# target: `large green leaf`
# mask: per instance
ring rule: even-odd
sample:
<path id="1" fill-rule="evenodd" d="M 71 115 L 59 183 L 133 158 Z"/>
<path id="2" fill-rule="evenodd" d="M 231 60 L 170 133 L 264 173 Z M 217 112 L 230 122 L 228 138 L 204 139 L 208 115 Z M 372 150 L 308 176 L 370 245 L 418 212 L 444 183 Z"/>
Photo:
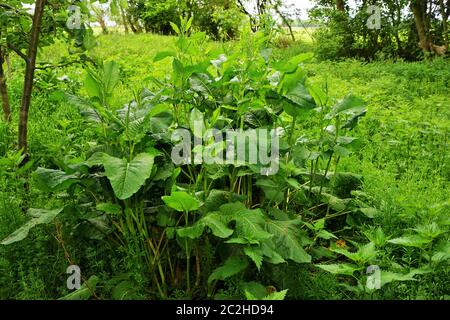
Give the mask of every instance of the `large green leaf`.
<path id="1" fill-rule="evenodd" d="M 293 57 L 289 60 L 287 61 L 283 59 L 279 61 L 274 62 L 273 65 L 274 69 L 278 70 L 279 71 L 287 73 L 291 73 L 295 72 L 298 68 L 300 64 L 313 58 L 314 55 L 311 53 L 303 53 L 301 54 Z"/>
<path id="2" fill-rule="evenodd" d="M 359 208 L 357 209 L 363 213 L 363 214 L 369 218 L 373 218 L 379 214 L 379 212 L 376 208 L 370 207 L 366 207 L 364 208 Z"/>
<path id="3" fill-rule="evenodd" d="M 37 187 L 43 191 L 49 192 L 53 192 L 67 189 L 68 188 L 79 181 L 78 177 L 74 175 L 70 175 L 61 170 L 57 170 L 42 168 L 40 167 L 33 173 L 33 177 L 36 183 Z"/>
<path id="4" fill-rule="evenodd" d="M 53 221 L 58 214 L 62 212 L 63 208 L 53 210 L 37 209 L 29 209 L 28 213 L 34 217 L 21 227 L 15 231 L 3 240 L 0 244 L 4 245 L 8 245 L 18 241 L 20 241 L 27 237 L 30 230 L 34 227 L 40 224 L 47 224 Z"/>
<path id="5" fill-rule="evenodd" d="M 193 74 L 189 79 L 190 85 L 192 90 L 200 94 L 204 97 L 207 98 L 210 92 L 210 90 L 207 85 L 210 81 L 208 75 L 204 74 Z"/>
<path id="6" fill-rule="evenodd" d="M 328 100 L 328 98 L 326 94 L 318 85 L 312 84 L 308 86 L 309 95 L 310 94 L 311 95 L 315 102 L 317 106 L 325 106 Z"/>
<path id="7" fill-rule="evenodd" d="M 169 196 L 163 196 L 162 198 L 166 205 L 171 208 L 177 211 L 182 212 L 186 212 L 193 211 L 197 210 L 200 206 L 200 202 L 195 198 L 187 193 L 183 191 L 175 191 Z"/>
<path id="8" fill-rule="evenodd" d="M 322 192 L 321 196 L 321 200 L 325 203 L 329 205 L 331 209 L 335 210 L 336 211 L 342 211 L 346 209 L 348 201 L 345 200 L 337 197 L 331 194 L 324 192 Z"/>
<path id="9" fill-rule="evenodd" d="M 112 97 L 113 92 L 118 83 L 120 79 L 120 70 L 119 66 L 116 62 L 112 61 L 108 61 L 103 64 L 103 68 L 96 70 L 89 70 L 86 76 L 85 81 L 85 88 L 89 96 L 94 99 L 97 98 L 99 103 L 103 103 Z"/>
<path id="10" fill-rule="evenodd" d="M 250 247 L 250 246 L 244 248 L 244 252 L 255 264 L 259 271 L 261 267 L 263 260 L 263 253 L 261 249 L 261 248 L 254 246 Z"/>
<path id="11" fill-rule="evenodd" d="M 264 215 L 261 210 L 255 210 L 247 209 L 242 203 L 236 202 L 237 203 L 226 204 L 221 206 L 220 209 L 221 214 L 223 214 L 228 221 L 235 221 L 236 226 L 235 231 L 237 237 L 246 239 L 251 243 L 257 242 L 269 239 L 273 236 L 263 228 L 265 223 Z"/>
<path id="12" fill-rule="evenodd" d="M 236 256 L 232 256 L 227 259 L 223 266 L 219 267 L 213 271 L 213 273 L 209 276 L 208 281 L 209 284 L 216 280 L 224 280 L 232 276 L 237 274 L 243 270 L 248 266 L 248 260 L 241 257 Z"/>
<path id="13" fill-rule="evenodd" d="M 326 118 L 332 119 L 331 118 L 337 115 L 343 114 L 350 115 L 361 114 L 365 111 L 365 107 L 366 105 L 365 101 L 360 98 L 353 95 L 348 95 L 334 106 L 329 114 L 327 114 Z"/>
<path id="14" fill-rule="evenodd" d="M 189 120 L 189 125 L 191 130 L 195 136 L 199 137 L 203 137 L 204 133 L 204 130 L 203 113 L 196 108 L 193 108 L 190 113 Z"/>
<path id="15" fill-rule="evenodd" d="M 227 226 L 227 221 L 221 217 L 221 215 L 217 213 L 209 213 L 203 218 L 201 220 L 202 223 L 209 227 L 214 235 L 221 238 L 226 238 L 230 236 L 233 232 L 234 231 Z"/>
<path id="16" fill-rule="evenodd" d="M 269 240 L 270 241 L 266 241 L 261 244 L 261 249 L 264 256 L 267 261 L 273 264 L 278 264 L 286 262 L 284 258 L 279 254 L 278 249 L 275 245 L 274 243 Z"/>
<path id="17" fill-rule="evenodd" d="M 418 280 L 413 277 L 416 275 L 421 274 L 425 274 L 431 272 L 431 269 L 414 269 L 409 272 L 410 273 L 404 274 L 396 273 L 388 271 L 381 271 L 380 274 L 381 286 L 394 281 L 416 281 Z"/>
<path id="18" fill-rule="evenodd" d="M 373 259 L 377 256 L 377 251 L 375 245 L 375 243 L 371 242 L 368 243 L 360 247 L 357 252 L 359 256 L 360 260 L 360 262 L 367 262 Z"/>
<path id="19" fill-rule="evenodd" d="M 302 243 L 307 241 L 307 238 L 300 233 L 298 225 L 302 222 L 298 219 L 294 220 L 281 221 L 273 220 L 267 221 L 266 230 L 273 235 L 273 239 L 268 240 L 274 243 L 278 253 L 285 259 L 289 259 L 299 263 L 311 263 L 311 256 L 302 248 Z"/>
<path id="20" fill-rule="evenodd" d="M 199 220 L 191 227 L 181 228 L 177 230 L 178 235 L 182 237 L 187 237 L 193 239 L 199 238 L 202 234 L 205 227 L 209 227 L 214 235 L 220 238 L 226 238 L 230 236 L 234 231 L 227 226 L 227 221 L 217 213 L 213 212 L 208 214 Z"/>
<path id="21" fill-rule="evenodd" d="M 263 300 L 284 300 L 288 291 L 288 289 L 284 289 L 286 290 L 278 291 L 271 293 L 262 299 Z"/>
<path id="22" fill-rule="evenodd" d="M 169 22 L 173 30 L 179 35 L 181 33 L 179 28 L 175 23 L 171 22 Z"/>
<path id="23" fill-rule="evenodd" d="M 431 258 L 431 261 L 437 263 L 450 259 L 450 243 L 448 242 L 443 241 L 443 242 L 437 245 L 438 246 L 434 248 L 434 250 L 433 254 Z"/>
<path id="24" fill-rule="evenodd" d="M 170 110 L 167 106 L 168 105 L 160 104 L 152 107 L 149 113 L 150 117 L 150 128 L 151 132 L 160 134 L 166 132 L 172 123 L 173 116 Z"/>
<path id="25" fill-rule="evenodd" d="M 95 166 L 99 166 L 103 165 L 105 152 L 94 152 L 85 162 L 84 160 L 84 164 L 90 168 Z"/>
<path id="26" fill-rule="evenodd" d="M 114 61 L 109 61 L 104 63 L 103 70 L 103 79 L 104 89 L 106 92 L 106 94 L 111 95 L 114 89 L 119 82 L 120 78 L 120 69 L 118 64 Z"/>
<path id="27" fill-rule="evenodd" d="M 285 199 L 284 196 L 284 192 L 285 192 L 284 188 L 272 180 L 267 178 L 261 178 L 256 181 L 256 185 L 261 188 L 264 192 L 267 199 L 267 200 L 272 201 L 276 203 L 280 203 L 281 202 Z"/>
<path id="28" fill-rule="evenodd" d="M 108 203 L 99 203 L 96 205 L 96 209 L 98 210 L 106 213 L 113 216 L 117 216 L 121 214 L 122 210 L 122 209 L 118 204 Z"/>
<path id="29" fill-rule="evenodd" d="M 339 248 L 335 248 L 330 250 L 332 250 L 332 251 L 340 254 L 343 255 L 349 259 L 356 262 L 356 261 L 360 261 L 360 257 L 358 253 L 356 252 L 351 252 L 345 249 Z"/>
<path id="30" fill-rule="evenodd" d="M 390 243 L 396 244 L 404 246 L 409 246 L 414 247 L 421 248 L 425 246 L 433 240 L 431 239 L 427 239 L 422 237 L 418 235 L 413 235 L 409 236 L 405 236 L 389 240 L 387 241 Z"/>
<path id="31" fill-rule="evenodd" d="M 97 78 L 94 73 L 90 72 L 86 75 L 86 77 L 84 83 L 84 84 L 86 91 L 91 98 L 96 98 L 101 99 L 102 95 L 102 87 L 100 82 Z"/>
<path id="32" fill-rule="evenodd" d="M 133 104 L 128 104 L 117 112 L 120 118 L 121 124 L 125 130 L 125 131 L 122 135 L 126 141 L 132 141 L 136 144 L 143 138 L 148 131 L 150 124 L 149 117 L 150 109 L 146 108 L 136 108 Z"/>
<path id="33" fill-rule="evenodd" d="M 153 62 L 157 62 L 162 60 L 168 57 L 175 57 L 176 55 L 176 53 L 172 51 L 161 51 L 156 54 L 153 60 Z"/>
<path id="34" fill-rule="evenodd" d="M 205 226 L 203 223 L 198 222 L 193 225 L 193 226 L 181 228 L 177 230 L 177 234 L 181 237 L 186 237 L 192 239 L 196 239 L 200 237 L 203 234 Z"/>
<path id="35" fill-rule="evenodd" d="M 67 295 L 60 298 L 57 300 L 87 300 L 92 297 L 92 296 L 95 291 L 98 281 L 99 283 L 99 278 L 95 275 L 90 277 L 87 281 L 87 283 L 84 283 L 80 288 L 75 291 L 68 294 Z"/>
<path id="36" fill-rule="evenodd" d="M 205 200 L 204 207 L 209 211 L 214 211 L 219 210 L 220 206 L 228 202 L 231 195 L 229 191 L 214 189 L 210 191 L 208 196 Z"/>
<path id="37" fill-rule="evenodd" d="M 140 189 L 144 184 L 146 180 L 150 177 L 154 163 L 154 159 L 158 154 L 157 150 L 152 150 L 151 153 L 144 153 L 138 154 L 130 163 L 125 159 L 116 158 L 105 154 L 103 157 L 103 164 L 105 168 L 105 173 L 109 180 L 116 196 L 120 199 L 128 199 Z"/>
<path id="38" fill-rule="evenodd" d="M 357 266 L 343 263 L 344 264 L 321 264 L 315 265 L 318 267 L 324 270 L 333 274 L 335 274 L 352 275 L 355 271 L 359 269 Z"/>
<path id="39" fill-rule="evenodd" d="M 296 108 L 285 108 L 285 110 L 289 115 L 293 116 L 298 113 L 305 110 L 309 110 L 314 109 L 315 105 L 314 101 L 306 87 L 300 82 L 295 85 L 296 86 L 289 89 L 289 91 L 284 94 L 284 97 L 294 104 Z"/>
<path id="40" fill-rule="evenodd" d="M 125 281 L 127 280 L 120 282 L 112 291 L 112 298 L 115 300 L 139 300 L 143 299 L 142 295 L 139 293 L 139 289 L 133 281 Z"/>
<path id="41" fill-rule="evenodd" d="M 243 282 L 240 286 L 244 293 L 248 301 L 249 300 L 260 300 L 266 296 L 267 295 L 267 291 L 266 287 L 259 283 L 255 282 L 251 281 L 253 282 Z"/>
<path id="42" fill-rule="evenodd" d="M 334 252 L 339 253 L 345 256 L 351 260 L 360 264 L 362 264 L 376 257 L 377 253 L 374 242 L 368 242 L 370 243 L 364 245 L 360 247 L 359 248 L 357 252 L 348 252 L 350 251 L 344 249 L 338 248 L 333 249 Z"/>
<path id="43" fill-rule="evenodd" d="M 438 223 L 434 222 L 430 222 L 432 223 L 426 223 L 418 225 L 415 229 L 414 227 L 413 230 L 417 232 L 418 235 L 426 239 L 434 239 L 447 232 L 447 230 L 441 227 Z"/>

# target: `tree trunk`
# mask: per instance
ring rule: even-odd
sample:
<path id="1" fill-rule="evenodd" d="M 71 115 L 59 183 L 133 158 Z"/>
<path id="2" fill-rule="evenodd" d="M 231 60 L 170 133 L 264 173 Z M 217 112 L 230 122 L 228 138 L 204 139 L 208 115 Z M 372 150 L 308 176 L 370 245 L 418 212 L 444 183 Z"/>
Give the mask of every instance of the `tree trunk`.
<path id="1" fill-rule="evenodd" d="M 2 101 L 2 105 L 4 116 L 4 118 L 6 122 L 10 122 L 11 118 L 11 113 L 8 95 L 6 82 L 6 78 L 4 72 L 3 66 L 4 60 L 4 56 L 0 46 L 0 90 Z"/>
<path id="2" fill-rule="evenodd" d="M 130 27 L 132 31 L 132 32 L 136 34 L 137 32 L 137 30 L 134 25 L 132 20 L 131 15 L 127 15 L 127 17 Z"/>
<path id="3" fill-rule="evenodd" d="M 397 50 L 397 54 L 401 54 L 402 52 L 402 45 L 398 30 L 397 28 L 394 28 L 394 37 L 396 41 L 398 49 Z M 393 25 L 397 24 L 398 26 L 400 19 L 399 20 L 400 13 L 400 9 L 397 10 L 397 15 L 392 11 L 390 15 L 391 19 Z"/>
<path id="4" fill-rule="evenodd" d="M 341 12 L 345 12 L 345 0 L 336 0 L 336 9 Z"/>
<path id="5" fill-rule="evenodd" d="M 428 22 L 427 15 L 427 0 L 412 0 L 410 4 L 411 11 L 413 12 L 415 23 L 416 28 L 419 38 L 419 46 L 424 53 L 430 53 L 432 50 L 432 40 L 430 35 Z"/>
<path id="6" fill-rule="evenodd" d="M 125 34 L 128 34 L 129 32 L 128 24 L 127 22 L 125 13 L 123 8 L 121 6 L 120 9 L 121 15 L 123 26 L 124 24 Z"/>
<path id="7" fill-rule="evenodd" d="M 143 30 L 138 18 L 135 18 L 134 24 L 136 29 L 137 34 L 138 33 L 142 33 L 143 31 Z"/>
<path id="8" fill-rule="evenodd" d="M 28 138 L 28 117 L 31 100 L 35 67 L 41 26 L 46 0 L 36 0 L 29 45 L 27 53 L 27 57 L 25 74 L 24 85 L 19 118 L 18 139 L 19 148 L 23 154 L 27 155 L 28 143 L 27 136 Z M 27 162 L 28 157 L 26 157 L 23 164 Z"/>
<path id="9" fill-rule="evenodd" d="M 265 14 L 266 13 L 267 1 L 268 0 L 257 0 L 257 7 L 258 15 L 261 16 Z"/>
<path id="10" fill-rule="evenodd" d="M 292 41 L 294 42 L 296 41 L 294 33 L 290 22 L 287 17 L 283 15 L 279 7 L 277 6 L 276 5 L 275 10 L 277 13 L 281 18 L 283 22 L 287 27 L 289 31 Z"/>
<path id="11" fill-rule="evenodd" d="M 237 3 L 241 12 L 248 16 L 250 20 L 250 26 L 253 32 L 256 32 L 258 28 L 257 27 L 257 22 L 255 18 L 251 13 L 246 10 L 245 6 L 241 0 L 237 0 Z"/>
<path id="12" fill-rule="evenodd" d="M 142 33 L 142 28 L 139 23 L 138 19 L 136 19 L 133 15 L 129 15 L 127 16 L 129 24 L 131 29 L 135 34 Z"/>
<path id="13" fill-rule="evenodd" d="M 402 54 L 403 50 L 402 42 L 401 42 L 399 34 L 398 28 L 395 28 L 395 37 L 397 42 L 399 53 Z M 400 6 L 398 6 L 396 12 L 396 17 L 393 21 L 398 25 L 400 25 L 402 20 L 402 15 Z"/>
<path id="14" fill-rule="evenodd" d="M 449 45 L 448 28 L 448 23 L 447 21 L 449 16 L 447 11 L 445 7 L 444 0 L 440 0 L 439 2 L 440 8 L 440 13 L 442 17 L 442 25 L 443 31 L 444 45 L 447 50 L 448 50 Z"/>
<path id="15" fill-rule="evenodd" d="M 98 16 L 98 21 L 102 29 L 102 33 L 106 35 L 108 34 L 108 29 L 106 25 L 106 23 L 103 17 L 104 16 Z"/>

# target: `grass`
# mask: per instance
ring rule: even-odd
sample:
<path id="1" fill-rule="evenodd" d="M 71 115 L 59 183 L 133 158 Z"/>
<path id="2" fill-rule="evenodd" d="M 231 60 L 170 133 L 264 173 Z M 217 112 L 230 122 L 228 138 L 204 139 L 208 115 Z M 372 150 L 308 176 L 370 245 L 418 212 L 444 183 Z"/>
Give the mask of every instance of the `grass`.
<path id="1" fill-rule="evenodd" d="M 363 190 L 379 209 L 379 213 L 374 219 L 373 224 L 382 226 L 389 235 L 400 235 L 404 227 L 410 227 L 419 221 L 424 221 L 424 212 L 432 212 L 433 208 L 449 201 L 450 183 L 449 131 L 450 127 L 450 72 L 448 60 L 438 59 L 431 61 L 409 63 L 398 61 L 384 61 L 369 63 L 353 60 L 337 62 L 310 61 L 305 66 L 311 81 L 319 85 L 333 97 L 339 99 L 351 92 L 365 99 L 368 104 L 368 113 L 354 134 L 364 140 L 364 146 L 356 155 L 343 161 L 340 170 L 358 173 L 364 177 Z M 63 254 L 56 246 L 47 246 L 52 230 L 45 230 L 43 234 L 36 234 L 34 238 L 28 240 L 18 252 L 0 248 L 0 298 L 50 298 L 64 295 L 65 289 L 47 289 L 48 281 L 55 284 L 64 277 Z M 30 148 L 37 165 L 50 166 L 57 164 L 61 157 L 69 155 L 82 158 L 89 140 L 89 134 L 83 135 L 78 132 L 83 127 L 81 118 L 75 109 L 58 100 L 52 101 L 48 91 L 37 89 L 31 110 Z M 167 77 L 171 67 L 166 60 L 154 64 L 153 59 L 157 51 L 173 49 L 174 38 L 149 34 L 125 35 L 117 33 L 99 37 L 98 45 L 91 54 L 101 58 L 118 62 L 122 66 L 125 77 L 114 96 L 122 104 L 132 99 L 134 91 L 149 84 L 149 75 L 159 78 Z M 3 171 L 5 179 L 0 181 L 0 238 L 6 236 L 25 221 L 20 211 L 20 187 L 12 188 L 12 176 L 8 179 Z M 294 284 L 293 294 L 298 298 L 343 298 L 336 283 L 328 285 L 332 280 L 330 275 L 320 273 L 315 281 Z M 302 31 L 299 42 L 286 47 L 275 50 L 275 56 L 281 59 L 287 59 L 299 53 L 311 51 L 313 44 L 308 34 Z M 39 60 L 56 62 L 68 54 L 63 43 L 58 43 L 42 51 Z M 16 122 L 21 81 L 16 70 L 9 81 L 11 89 L 11 98 Z M 54 70 L 57 77 L 68 75 L 75 84 L 81 82 L 84 72 L 76 67 Z M 0 139 L 0 150 L 6 153 L 15 135 L 14 128 L 7 128 L 0 123 L 0 131 L 5 132 Z M 89 248 L 85 250 L 92 269 L 101 272 L 105 267 L 94 263 L 101 260 Z M 42 194 L 31 194 L 34 207 L 48 206 L 48 199 Z M 114 257 L 106 250 L 98 254 L 105 260 L 115 264 L 126 256 Z M 419 285 L 414 292 L 405 291 L 405 295 L 413 298 L 420 297 L 426 285 Z M 436 295 L 450 295 L 449 288 L 444 287 L 436 291 Z M 56 274 L 44 269 L 51 264 L 56 265 Z M 21 260 L 26 247 L 30 256 Z M 52 198 L 52 202 L 62 202 L 66 199 Z M 307 272 L 301 269 L 296 271 L 303 277 Z M 14 69 L 19 70 L 22 66 L 15 61 Z M 221 45 L 213 42 L 212 47 Z M 445 273 L 440 281 L 445 280 Z"/>

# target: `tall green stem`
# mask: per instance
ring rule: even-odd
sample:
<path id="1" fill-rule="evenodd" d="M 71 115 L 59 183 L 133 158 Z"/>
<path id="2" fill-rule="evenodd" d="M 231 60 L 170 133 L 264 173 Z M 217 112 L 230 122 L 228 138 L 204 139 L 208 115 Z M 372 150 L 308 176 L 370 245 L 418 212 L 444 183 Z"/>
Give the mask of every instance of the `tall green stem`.
<path id="1" fill-rule="evenodd" d="M 186 238 L 185 243 L 185 249 L 187 265 L 186 266 L 186 277 L 187 291 L 190 292 L 190 257 L 188 241 Z M 189 221 L 188 213 L 189 212 L 185 211 L 185 224 L 187 228 Z"/>

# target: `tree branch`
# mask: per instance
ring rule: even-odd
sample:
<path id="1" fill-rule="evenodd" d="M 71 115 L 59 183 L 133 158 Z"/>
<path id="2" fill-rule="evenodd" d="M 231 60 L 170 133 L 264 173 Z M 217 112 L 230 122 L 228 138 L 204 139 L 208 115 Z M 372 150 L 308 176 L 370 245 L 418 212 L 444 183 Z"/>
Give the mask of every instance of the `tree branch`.
<path id="1" fill-rule="evenodd" d="M 12 50 L 24 60 L 25 60 L 26 63 L 29 63 L 29 59 L 28 59 L 27 55 L 26 55 L 13 45 L 9 43 L 8 42 L 7 47 Z"/>
<path id="2" fill-rule="evenodd" d="M 251 16 L 251 14 L 246 10 L 244 5 L 243 4 L 241 0 L 237 0 L 237 2 L 239 5 L 242 12 L 248 16 L 252 17 Z"/>
<path id="3" fill-rule="evenodd" d="M 283 14 L 278 6 L 275 6 L 274 8 L 276 12 L 281 18 L 284 24 L 285 24 L 289 31 L 292 41 L 296 42 L 295 41 L 295 36 L 293 32 L 291 24 L 287 17 Z"/>
<path id="4" fill-rule="evenodd" d="M 239 4 L 240 9 L 243 13 L 249 17 L 251 26 L 251 28 L 255 33 L 257 30 L 256 24 L 256 20 L 255 18 L 251 13 L 246 10 L 244 5 L 243 4 L 241 0 L 237 0 L 238 6 Z"/>
<path id="5" fill-rule="evenodd" d="M 25 11 L 23 11 L 10 5 L 4 3 L 0 3 L 0 8 L 2 8 L 14 11 L 17 15 L 18 14 L 32 18 L 32 15 L 29 13 Z"/>
<path id="6" fill-rule="evenodd" d="M 19 150 L 21 150 L 23 154 L 28 155 L 28 118 L 32 92 L 34 75 L 36 63 L 36 58 L 38 49 L 39 39 L 46 0 L 36 0 L 33 18 L 33 21 L 30 33 L 30 38 L 27 56 L 28 57 L 25 72 L 24 82 L 22 98 L 19 116 L 18 140 Z M 22 166 L 26 164 L 28 157 L 26 157 L 21 165 Z"/>

